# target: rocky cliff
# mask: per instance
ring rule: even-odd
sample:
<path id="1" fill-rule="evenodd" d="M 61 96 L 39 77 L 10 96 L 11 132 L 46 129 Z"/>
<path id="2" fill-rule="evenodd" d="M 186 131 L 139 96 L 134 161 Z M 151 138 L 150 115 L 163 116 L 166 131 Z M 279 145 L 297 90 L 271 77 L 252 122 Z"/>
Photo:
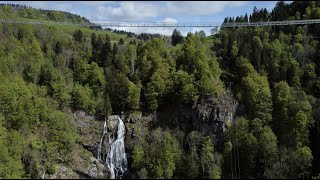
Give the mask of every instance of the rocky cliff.
<path id="1" fill-rule="evenodd" d="M 53 174 L 46 174 L 42 175 L 42 179 L 98 179 L 102 178 L 104 179 L 109 177 L 109 172 L 104 163 L 97 159 L 97 146 L 99 142 L 102 132 L 103 124 L 104 122 L 100 120 L 96 117 L 87 115 L 87 114 L 81 111 L 77 111 L 73 113 L 74 124 L 80 137 L 78 142 L 79 148 L 75 150 L 73 162 L 71 164 L 59 163 L 56 172 Z"/>
<path id="2" fill-rule="evenodd" d="M 200 132 L 214 137 L 216 146 L 219 150 L 223 141 L 223 133 L 227 124 L 231 123 L 234 119 L 236 115 L 236 111 L 238 103 L 233 97 L 233 96 L 227 93 L 223 93 L 219 98 L 215 97 L 211 95 L 205 95 L 200 98 L 198 102 L 192 105 L 190 104 L 186 104 L 164 108 L 157 114 L 157 118 L 158 122 L 155 126 L 159 126 L 168 125 L 172 129 L 178 127 L 187 134 L 192 131 L 196 130 Z"/>
<path id="3" fill-rule="evenodd" d="M 233 121 L 236 114 L 236 109 L 238 104 L 236 100 L 231 96 L 227 94 L 222 94 L 219 98 L 215 98 L 215 97 L 208 95 L 200 99 L 198 103 L 191 106 L 182 106 L 179 112 L 178 119 L 179 122 L 184 122 L 188 129 L 197 130 L 202 133 L 212 135 L 214 136 L 216 147 L 220 147 L 223 140 L 223 132 L 225 131 L 226 125 Z"/>
<path id="4" fill-rule="evenodd" d="M 219 150 L 223 141 L 223 133 L 227 124 L 234 120 L 234 119 L 238 102 L 230 95 L 225 93 L 218 98 L 208 95 L 201 98 L 196 104 L 190 105 L 186 104 L 174 107 L 168 106 L 165 110 L 163 109 L 156 114 L 151 114 L 146 116 L 139 112 L 134 112 L 126 113 L 121 116 L 126 127 L 126 133 L 125 144 L 129 167 L 128 172 L 123 176 L 126 178 L 126 174 L 130 176 L 131 153 L 135 145 L 139 143 L 137 137 L 143 138 L 150 134 L 151 130 L 159 126 L 166 126 L 172 129 L 177 128 L 177 127 L 187 134 L 192 131 L 196 130 L 204 134 L 215 137 L 215 144 L 218 150 Z M 77 166 L 69 167 L 60 164 L 56 173 L 52 175 L 46 175 L 42 178 L 109 178 L 109 172 L 104 163 L 96 159 L 97 155 L 99 142 L 103 132 L 103 128 L 105 117 L 103 116 L 90 116 L 81 111 L 73 112 L 74 121 L 80 136 L 79 144 L 82 146 L 81 152 L 82 150 L 87 155 L 79 157 L 76 161 Z M 116 116 L 109 116 L 107 119 L 108 125 L 108 132 L 116 132 L 117 120 Z"/>

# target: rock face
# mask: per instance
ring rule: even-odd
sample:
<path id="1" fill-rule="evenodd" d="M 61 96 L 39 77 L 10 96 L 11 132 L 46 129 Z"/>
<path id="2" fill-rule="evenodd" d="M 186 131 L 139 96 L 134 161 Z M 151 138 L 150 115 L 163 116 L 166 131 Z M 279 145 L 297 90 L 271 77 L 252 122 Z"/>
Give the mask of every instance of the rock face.
<path id="1" fill-rule="evenodd" d="M 61 164 L 58 164 L 58 168 L 56 173 L 55 174 L 47 175 L 49 174 L 44 174 L 42 177 L 42 179 L 76 179 L 78 178 L 79 180 L 80 176 L 76 173 L 72 170 L 72 169 Z"/>
<path id="2" fill-rule="evenodd" d="M 86 179 L 90 178 L 91 179 L 108 178 L 109 174 L 107 168 L 97 159 L 93 157 L 90 157 L 90 159 L 84 161 L 88 161 L 89 165 L 88 167 L 80 165 L 76 168 L 66 167 L 66 166 L 62 164 L 58 164 L 58 168 L 56 173 L 54 174 L 49 175 L 45 174 L 42 176 L 42 179 Z"/>
<path id="3" fill-rule="evenodd" d="M 89 162 L 89 165 L 76 170 L 80 175 L 81 173 L 84 177 L 91 178 L 109 178 L 110 173 L 105 163 L 106 158 L 107 154 L 105 150 L 107 146 L 106 146 L 108 141 L 107 136 L 104 136 L 103 141 L 102 150 L 101 148 L 102 156 L 102 160 L 97 160 L 98 154 L 98 149 L 104 129 L 105 118 L 107 121 L 108 134 L 112 134 L 111 137 L 116 137 L 117 132 L 118 120 L 118 116 L 116 115 L 109 116 L 106 118 L 103 116 L 97 117 L 87 115 L 81 111 L 76 111 L 73 115 L 80 137 L 80 142 L 83 148 L 90 152 L 91 152 L 91 157 L 83 160 Z"/>
<path id="4" fill-rule="evenodd" d="M 194 119 L 197 121 L 193 121 L 193 125 L 198 128 L 201 130 L 199 131 L 208 132 L 213 132 L 216 138 L 218 144 L 223 141 L 222 140 L 222 136 L 224 131 L 225 131 L 226 125 L 227 123 L 231 123 L 233 121 L 236 114 L 236 111 L 238 103 L 232 96 L 225 94 L 220 97 L 221 98 L 216 98 L 208 97 L 208 99 L 203 99 L 204 103 L 202 103 L 196 106 L 195 110 Z M 205 126 L 199 126 L 200 122 L 205 123 Z"/>
<path id="5" fill-rule="evenodd" d="M 97 147 L 99 143 L 102 133 L 103 125 L 104 121 L 98 121 L 94 116 L 90 116 L 86 115 L 83 111 L 75 111 L 73 115 L 78 131 L 79 134 L 81 138 L 80 139 L 82 146 L 93 154 L 94 157 L 97 157 Z"/>
<path id="6" fill-rule="evenodd" d="M 117 128 L 118 120 L 118 116 L 116 115 L 110 115 L 112 116 L 108 116 L 107 122 L 108 126 L 108 130 L 109 130 L 114 133 L 116 132 Z"/>
<path id="7" fill-rule="evenodd" d="M 127 154 L 129 169 L 123 177 L 130 177 L 130 165 L 132 162 L 131 152 L 136 144 L 139 144 L 137 137 L 144 137 L 149 134 L 151 129 L 155 127 L 164 125 L 173 127 L 178 127 L 186 133 L 196 130 L 200 132 L 214 137 L 217 150 L 219 151 L 223 141 L 223 133 L 227 124 L 234 120 L 238 103 L 231 95 L 223 94 L 218 98 L 208 95 L 201 98 L 197 104 L 192 105 L 168 106 L 161 110 L 156 114 L 145 116 L 140 113 L 134 113 L 130 114 L 126 117 L 121 117 L 125 123 L 126 129 L 125 147 Z M 49 179 L 57 178 L 62 179 L 67 179 L 109 178 L 109 171 L 103 162 L 96 159 L 100 140 L 103 133 L 103 129 L 105 118 L 101 117 L 88 116 L 83 111 L 78 111 L 73 113 L 74 120 L 80 136 L 80 143 L 83 148 L 83 151 L 87 151 L 88 156 L 79 157 L 76 161 L 76 166 L 72 167 L 68 167 L 62 164 L 58 164 L 57 173 L 50 175 L 43 174 L 42 178 Z M 116 132 L 118 120 L 116 116 L 110 116 L 107 118 L 108 126 L 108 132 Z"/>
<path id="8" fill-rule="evenodd" d="M 87 155 L 80 156 L 74 159 L 74 163 L 72 167 L 68 167 L 62 164 L 63 163 L 58 164 L 58 168 L 56 173 L 49 175 L 44 174 L 42 177 L 44 179 L 86 179 L 90 178 L 91 179 L 104 178 L 104 179 L 109 177 L 109 172 L 104 163 L 96 159 L 97 155 L 97 149 L 102 132 L 104 121 L 98 120 L 96 117 L 87 115 L 82 111 L 77 111 L 73 113 L 74 122 L 77 128 L 77 130 L 80 136 L 80 144 L 84 148 L 78 151 L 83 151 L 83 153 Z"/>
<path id="9" fill-rule="evenodd" d="M 219 146 L 223 139 L 223 133 L 225 129 L 227 123 L 231 123 L 234 119 L 236 113 L 236 109 L 238 104 L 236 100 L 231 96 L 227 94 L 223 94 L 218 98 L 208 95 L 200 99 L 198 103 L 192 106 L 182 106 L 179 111 L 178 117 L 178 121 L 183 123 L 190 129 L 194 129 L 206 134 L 212 134 L 215 138 L 215 145 Z"/>
<path id="10" fill-rule="evenodd" d="M 170 107 L 166 107 L 161 110 L 157 115 L 158 119 L 162 119 L 155 126 L 166 124 L 170 124 L 171 129 L 178 127 L 185 132 L 188 133 L 194 130 L 196 130 L 200 132 L 214 137 L 215 141 L 215 146 L 219 149 L 223 140 L 223 133 L 227 124 L 234 120 L 238 103 L 230 94 L 224 93 L 218 98 L 208 95 L 203 96 L 196 104 L 186 104 L 178 106 L 173 105 Z"/>
<path id="11" fill-rule="evenodd" d="M 109 176 L 109 172 L 106 166 L 101 162 L 97 159 L 93 157 L 91 157 L 90 160 L 90 165 L 88 169 L 88 175 L 92 178 L 108 178 Z"/>

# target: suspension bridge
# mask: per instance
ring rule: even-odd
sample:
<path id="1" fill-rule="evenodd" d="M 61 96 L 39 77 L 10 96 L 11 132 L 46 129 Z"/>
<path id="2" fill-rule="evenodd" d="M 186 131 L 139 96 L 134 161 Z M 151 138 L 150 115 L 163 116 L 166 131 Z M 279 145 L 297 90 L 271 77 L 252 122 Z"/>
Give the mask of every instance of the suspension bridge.
<path id="1" fill-rule="evenodd" d="M 11 19 L 0 19 L 0 23 L 21 24 L 47 25 L 72 26 L 80 26 L 95 27 L 99 26 L 104 27 L 124 27 L 147 28 L 164 28 L 168 27 L 179 28 L 190 28 L 194 27 L 205 28 L 216 28 L 239 27 L 244 27 L 267 26 L 280 26 L 293 25 L 297 25 L 320 24 L 320 19 L 297 20 L 281 21 L 274 21 L 252 22 L 239 22 L 217 23 L 209 23 L 211 22 L 204 23 L 198 22 L 200 23 L 164 23 L 154 22 L 148 23 L 138 22 L 140 23 L 134 22 L 118 22 L 96 23 L 78 23 L 66 22 L 44 21 L 19 20 Z"/>

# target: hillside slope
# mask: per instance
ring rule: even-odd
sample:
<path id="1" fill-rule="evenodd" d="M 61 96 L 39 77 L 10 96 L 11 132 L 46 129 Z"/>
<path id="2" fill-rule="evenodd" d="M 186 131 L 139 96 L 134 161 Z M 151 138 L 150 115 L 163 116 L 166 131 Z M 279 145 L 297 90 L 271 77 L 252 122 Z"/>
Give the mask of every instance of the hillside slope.
<path id="1" fill-rule="evenodd" d="M 102 162 L 106 160 L 104 152 L 102 161 L 96 160 L 99 142 L 103 131 L 104 119 L 108 117 L 108 132 L 116 132 L 116 121 L 109 115 L 120 115 L 126 128 L 125 142 L 129 168 L 123 176 L 127 178 L 216 178 L 305 178 L 318 177 L 320 160 L 319 138 L 320 76 L 318 25 L 307 26 L 222 28 L 216 35 L 207 38 L 203 31 L 188 34 L 187 37 L 177 37 L 173 44 L 164 36 L 137 41 L 136 37 L 131 37 L 103 30 L 71 26 L 27 25 L 1 23 L 0 28 L 0 146 L 0 178 L 105 178 L 111 174 Z M 229 18 L 225 21 L 253 21 L 320 18 L 320 3 L 312 1 L 308 2 L 277 3 L 272 12 L 255 9 L 251 15 Z M 0 16 L 8 18 L 24 18 L 45 21 L 87 22 L 82 17 L 68 13 L 11 6 L 0 6 Z"/>

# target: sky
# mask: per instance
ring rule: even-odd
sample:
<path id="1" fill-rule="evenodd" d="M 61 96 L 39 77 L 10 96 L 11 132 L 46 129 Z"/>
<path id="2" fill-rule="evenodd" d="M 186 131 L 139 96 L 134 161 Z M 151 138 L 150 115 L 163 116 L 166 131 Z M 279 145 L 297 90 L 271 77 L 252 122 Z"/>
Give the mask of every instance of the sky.
<path id="1" fill-rule="evenodd" d="M 65 11 L 79 15 L 88 19 L 92 22 L 100 23 L 103 22 L 122 22 L 126 21 L 143 22 L 154 22 L 179 23 L 198 23 L 203 22 L 222 23 L 225 17 L 234 17 L 242 15 L 246 13 L 251 14 L 255 5 L 258 9 L 265 8 L 270 12 L 278 1 L 0 1 L 1 3 L 20 4 L 29 6 L 34 8 L 38 8 L 50 10 L 56 10 Z M 130 27 L 128 28 L 117 28 L 119 29 L 134 32 L 138 34 L 142 32 L 151 33 L 158 33 L 170 36 L 175 28 L 136 28 Z M 180 28 L 179 31 L 184 35 L 191 31 L 192 32 L 203 30 L 205 31 L 206 35 L 210 35 L 210 28 Z"/>

